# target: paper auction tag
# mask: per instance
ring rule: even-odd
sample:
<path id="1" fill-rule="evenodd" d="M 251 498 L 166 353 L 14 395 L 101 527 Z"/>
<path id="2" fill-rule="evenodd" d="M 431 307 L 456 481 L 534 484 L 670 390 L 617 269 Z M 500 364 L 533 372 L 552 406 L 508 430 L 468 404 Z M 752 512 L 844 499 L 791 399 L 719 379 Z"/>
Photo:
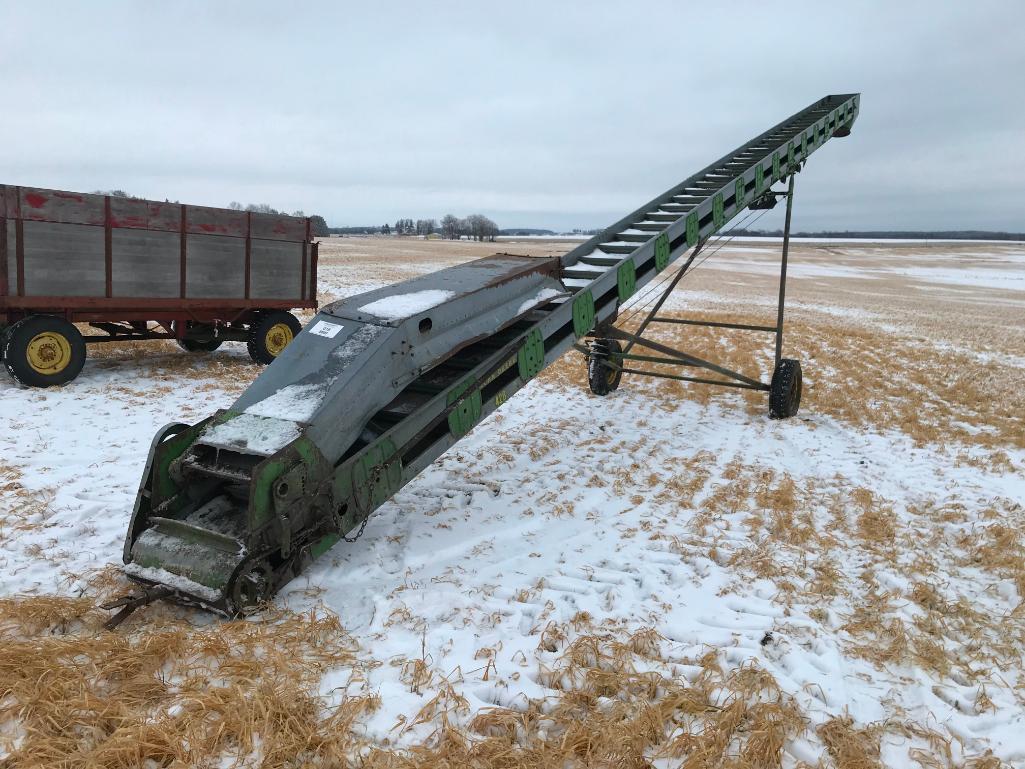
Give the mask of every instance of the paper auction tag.
<path id="1" fill-rule="evenodd" d="M 309 329 L 310 333 L 329 338 L 334 338 L 342 329 L 344 325 L 323 321 L 319 321 Z"/>

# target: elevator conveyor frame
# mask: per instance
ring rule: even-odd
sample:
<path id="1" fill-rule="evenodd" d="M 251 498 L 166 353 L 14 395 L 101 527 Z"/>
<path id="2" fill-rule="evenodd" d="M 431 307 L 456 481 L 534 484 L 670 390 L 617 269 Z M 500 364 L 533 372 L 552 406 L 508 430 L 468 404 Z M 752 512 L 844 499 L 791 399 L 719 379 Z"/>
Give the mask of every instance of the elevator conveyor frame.
<path id="1" fill-rule="evenodd" d="M 618 388 L 624 374 L 689 382 L 707 385 L 769 392 L 769 416 L 775 420 L 794 416 L 799 408 L 802 391 L 802 372 L 799 360 L 782 358 L 786 286 L 795 174 L 790 173 L 786 192 L 769 189 L 749 208 L 766 210 L 774 208 L 780 197 L 786 197 L 786 209 L 781 254 L 776 323 L 771 326 L 659 316 L 659 312 L 668 298 L 695 263 L 696 257 L 703 252 L 706 241 L 700 242 L 661 291 L 652 307 L 642 318 L 635 331 L 629 332 L 608 322 L 594 330 L 589 347 L 578 343 L 573 347 L 586 356 L 589 387 L 594 394 L 604 396 Z M 776 339 L 771 381 L 767 383 L 645 337 L 644 332 L 651 324 L 673 324 L 772 333 Z M 668 373 L 663 368 L 649 369 L 627 368 L 629 361 L 668 366 L 704 369 L 720 375 L 720 379 Z M 635 345 L 661 354 L 657 356 L 630 352 Z"/>
<path id="2" fill-rule="evenodd" d="M 695 174 L 562 257 L 539 259 L 501 253 L 327 305 L 232 406 L 194 425 L 168 424 L 154 438 L 124 545 L 125 572 L 142 587 L 141 592 L 107 605 L 122 610 L 109 621 L 113 626 L 134 609 L 158 597 L 200 605 L 232 616 L 262 603 L 340 540 L 358 538 L 370 514 L 536 375 L 580 341 L 611 328 L 620 306 L 689 249 L 696 249 L 746 207 L 765 205 L 773 183 L 789 178 L 831 137 L 848 135 L 859 111 L 858 93 L 824 97 Z"/>

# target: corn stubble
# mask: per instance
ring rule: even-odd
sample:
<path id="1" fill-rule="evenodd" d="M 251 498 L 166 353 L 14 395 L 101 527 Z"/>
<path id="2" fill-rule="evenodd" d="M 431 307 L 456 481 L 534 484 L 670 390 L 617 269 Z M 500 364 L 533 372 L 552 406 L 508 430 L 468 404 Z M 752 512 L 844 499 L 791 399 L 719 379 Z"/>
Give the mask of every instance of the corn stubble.
<path id="1" fill-rule="evenodd" d="M 425 735 L 420 743 L 400 750 L 368 738 L 363 725 L 381 703 L 366 685 L 327 701 L 317 692 L 327 669 L 348 669 L 358 685 L 377 664 L 331 615 L 276 613 L 255 620 L 197 625 L 160 613 L 117 634 L 99 631 L 98 597 L 33 596 L 0 599 L 0 731 L 1 767 L 363 766 L 372 769 L 472 767 L 590 767 L 638 769 L 657 761 L 691 769 L 780 767 L 788 743 L 802 737 L 822 746 L 819 765 L 848 769 L 883 767 L 882 744 L 888 737 L 916 741 L 907 755 L 921 767 L 996 769 L 1005 765 L 990 753 L 955 763 L 949 736 L 897 715 L 875 724 L 859 724 L 842 712 L 816 725 L 766 671 L 751 663 L 730 667 L 714 649 L 699 659 L 675 659 L 654 629 L 627 635 L 583 617 L 538 628 L 537 678 L 551 696 L 471 713 L 467 702 L 426 655 L 401 662 L 401 680 L 426 703 L 397 730 Z M 735 457 L 714 479 L 708 469 L 712 456 L 697 454 L 667 473 L 614 472 L 591 480 L 626 498 L 649 499 L 689 517 L 687 534 L 668 537 L 655 528 L 624 532 L 624 536 L 644 536 L 685 558 L 706 557 L 733 570 L 737 579 L 768 578 L 780 589 L 776 600 L 838 633 L 847 653 L 887 672 L 906 664 L 977 687 L 975 712 L 992 711 L 993 672 L 1020 667 L 1025 622 L 1021 609 L 995 617 L 947 587 L 938 560 L 1012 582 L 1025 595 L 1025 511 L 1015 502 L 995 499 L 981 516 L 952 499 L 920 501 L 904 507 L 841 476 L 806 484 Z M 806 365 L 803 410 L 876 431 L 899 431 L 921 445 L 959 445 L 979 450 L 954 460 L 996 472 L 1015 470 L 1002 449 L 1025 447 L 1017 416 L 1025 410 L 1025 394 L 1013 366 L 925 344 L 864 325 L 803 313 L 788 321 L 788 345 Z M 708 329 L 660 327 L 659 340 L 767 379 L 766 350 L 754 337 Z M 741 399 L 751 416 L 764 414 L 764 397 L 667 381 L 629 380 L 667 410 L 683 399 L 706 403 Z M 4 517 L 0 537 L 9 537 L 44 513 L 46 503 L 21 489 L 16 470 L 0 465 L 0 485 L 18 505 Z M 254 374 L 248 362 L 210 359 L 203 375 L 236 390 Z M 164 366 L 195 365 L 165 342 L 132 350 L 158 379 Z M 568 358 L 539 377 L 548 386 L 586 388 L 579 358 Z M 912 587 L 904 592 L 885 587 L 877 575 L 887 569 L 908 575 Z M 541 463 L 558 444 L 540 439 L 521 447 Z M 639 452 L 644 446 L 609 437 L 596 438 L 610 450 Z M 126 586 L 103 574 L 92 582 L 98 592 L 111 593 Z M 709 319 L 742 322 L 750 315 L 712 311 Z M 838 570 L 837 563 L 864 564 L 857 578 Z M 502 681 L 488 661 L 483 678 Z M 395 619 L 418 627 L 419 617 Z M 558 515 L 557 499 L 544 511 Z"/>

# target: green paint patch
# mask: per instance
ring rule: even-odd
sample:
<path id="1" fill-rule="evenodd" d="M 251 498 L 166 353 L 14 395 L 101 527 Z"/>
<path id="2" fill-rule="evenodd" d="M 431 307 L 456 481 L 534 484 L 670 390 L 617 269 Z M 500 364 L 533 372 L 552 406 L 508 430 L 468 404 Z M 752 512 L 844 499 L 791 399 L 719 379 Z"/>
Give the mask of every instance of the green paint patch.
<path id="1" fill-rule="evenodd" d="M 448 423 L 451 434 L 457 438 L 466 435 L 480 419 L 482 410 L 482 398 L 480 388 L 475 388 L 469 396 L 463 397 L 461 396 L 476 383 L 473 377 L 469 377 L 448 395 L 448 405 L 455 405 L 448 415 Z"/>
<path id="2" fill-rule="evenodd" d="M 161 442 L 156 449 L 151 470 L 152 476 L 152 492 L 151 505 L 155 505 L 176 495 L 181 490 L 170 476 L 170 465 L 187 450 L 207 426 L 223 422 L 235 414 L 232 412 L 225 412 L 224 414 L 207 419 Z"/>
<path id="3" fill-rule="evenodd" d="M 273 518 L 273 502 L 272 487 L 275 481 L 285 472 L 286 466 L 285 461 L 278 459 L 268 459 L 261 463 L 251 485 L 251 491 L 249 505 L 250 530 L 254 531 Z"/>
<path id="4" fill-rule="evenodd" d="M 617 282 L 618 298 L 621 305 L 628 299 L 636 292 L 636 268 L 632 258 L 623 262 L 617 269 Z"/>
<path id="5" fill-rule="evenodd" d="M 544 366 L 544 351 L 543 338 L 539 329 L 534 327 L 527 335 L 523 344 L 517 353 L 518 374 L 523 381 L 528 381 L 538 374 Z"/>
<path id="6" fill-rule="evenodd" d="M 691 247 L 697 244 L 699 237 L 700 227 L 698 215 L 696 211 L 692 211 L 687 217 L 686 228 L 686 241 L 688 246 Z"/>
<path id="7" fill-rule="evenodd" d="M 368 514 L 375 508 L 386 501 L 392 494 L 400 488 L 402 471 L 401 458 L 397 456 L 394 442 L 389 438 L 383 438 L 367 448 L 351 468 L 351 494 L 359 511 Z"/>
<path id="8" fill-rule="evenodd" d="M 572 318 L 575 337 L 579 339 L 584 336 L 593 328 L 595 321 L 595 306 L 592 294 L 590 290 L 586 290 L 577 294 L 573 301 L 572 308 Z"/>
<path id="9" fill-rule="evenodd" d="M 668 235 L 665 231 L 656 238 L 655 245 L 655 266 L 656 272 L 660 272 L 665 269 L 669 262 L 670 250 Z"/>

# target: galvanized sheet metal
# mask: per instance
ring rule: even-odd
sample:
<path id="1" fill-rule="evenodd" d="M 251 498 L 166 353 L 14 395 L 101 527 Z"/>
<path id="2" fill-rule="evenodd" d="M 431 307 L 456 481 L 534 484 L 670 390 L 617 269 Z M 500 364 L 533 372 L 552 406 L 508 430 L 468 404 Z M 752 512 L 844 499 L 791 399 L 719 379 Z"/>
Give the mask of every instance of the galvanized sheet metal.
<path id="1" fill-rule="evenodd" d="M 525 257 L 502 254 L 470 262 L 328 305 L 257 379 L 231 407 L 236 412 L 264 413 L 259 409 L 269 409 L 277 417 L 311 424 L 306 434 L 327 457 L 338 458 L 351 445 L 375 410 L 382 408 L 415 377 L 473 341 L 488 336 L 528 312 L 541 301 L 536 298 L 566 292 L 557 279 L 559 259 Z M 403 312 L 401 299 L 396 317 L 382 317 L 360 309 L 380 299 L 394 298 L 399 291 L 408 297 L 436 291 L 448 294 L 437 307 Z M 430 323 L 421 328 L 420 322 L 429 317 Z"/>
<path id="2" fill-rule="evenodd" d="M 13 296 L 16 292 L 17 269 L 16 246 L 16 234 L 13 220 L 4 220 L 7 222 L 6 249 L 6 259 L 7 293 Z"/>
<path id="3" fill-rule="evenodd" d="M 104 229 L 100 227 L 35 221 L 24 221 L 24 285 L 26 295 L 49 296 L 104 297 L 106 284 Z"/>
<path id="4" fill-rule="evenodd" d="M 112 233 L 112 293 L 114 297 L 146 297 L 171 298 L 180 296 L 180 235 L 174 233 L 132 229 L 114 229 Z"/>
<path id="5" fill-rule="evenodd" d="M 477 294 L 485 289 L 508 284 L 517 279 L 536 274 L 555 277 L 557 273 L 557 260 L 551 258 L 531 257 L 509 254 L 497 254 L 413 278 L 398 284 L 387 286 L 335 302 L 325 307 L 323 311 L 337 317 L 384 325 L 401 326 L 405 318 L 389 320 L 360 309 L 399 294 L 412 294 L 428 291 L 448 291 L 452 295 L 445 302 L 446 306 L 466 297 Z M 451 313 L 450 309 L 439 309 L 439 314 L 448 317 Z"/>
<path id="6" fill-rule="evenodd" d="M 201 235 L 191 234 L 187 236 L 186 298 L 224 298 L 244 296 L 245 243 L 243 239 L 222 237 L 215 235 Z"/>
<path id="7" fill-rule="evenodd" d="M 302 261 L 304 257 L 304 244 L 254 239 L 251 243 L 251 272 L 250 297 L 254 299 L 282 299 L 299 296 L 302 291 Z"/>

